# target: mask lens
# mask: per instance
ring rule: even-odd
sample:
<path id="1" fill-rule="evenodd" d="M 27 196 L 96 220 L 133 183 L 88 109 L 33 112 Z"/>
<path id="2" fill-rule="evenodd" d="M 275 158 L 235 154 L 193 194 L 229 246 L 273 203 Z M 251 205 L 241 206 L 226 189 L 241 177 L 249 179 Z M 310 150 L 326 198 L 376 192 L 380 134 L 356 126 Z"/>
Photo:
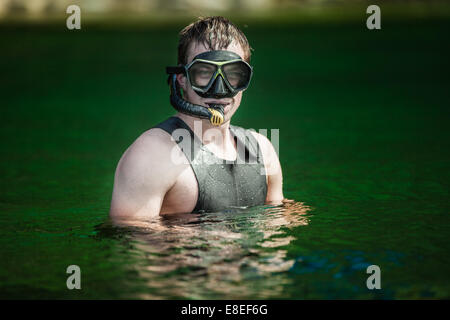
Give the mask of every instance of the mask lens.
<path id="1" fill-rule="evenodd" d="M 210 81 L 216 71 L 217 67 L 214 65 L 206 63 L 201 62 L 197 62 L 192 65 L 188 70 L 191 83 L 194 86 L 202 88 L 206 87 Z"/>
<path id="2" fill-rule="evenodd" d="M 250 76 L 251 72 L 250 68 L 245 63 L 241 62 L 235 62 L 228 64 L 224 65 L 222 69 L 228 81 L 233 88 L 233 89 L 238 90 L 243 88 L 247 86 L 250 80 Z"/>

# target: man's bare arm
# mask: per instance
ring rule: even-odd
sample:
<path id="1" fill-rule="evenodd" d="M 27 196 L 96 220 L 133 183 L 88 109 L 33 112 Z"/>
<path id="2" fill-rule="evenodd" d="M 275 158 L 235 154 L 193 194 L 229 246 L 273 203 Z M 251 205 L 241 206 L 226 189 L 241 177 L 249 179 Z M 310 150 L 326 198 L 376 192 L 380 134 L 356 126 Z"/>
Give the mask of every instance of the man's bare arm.
<path id="1" fill-rule="evenodd" d="M 267 189 L 266 203 L 279 203 L 281 204 L 284 199 L 282 187 L 283 184 L 282 171 L 278 156 L 271 142 L 264 136 L 256 132 L 252 132 L 255 137 L 258 141 L 263 156 L 265 169 L 267 177 L 268 191 Z"/>
<path id="2" fill-rule="evenodd" d="M 137 219 L 135 220 L 144 219 L 159 215 L 164 197 L 167 192 L 174 184 L 179 173 L 176 167 L 168 160 L 175 145 L 171 140 L 170 136 L 159 129 L 152 129 L 141 135 L 127 150 L 122 157 L 116 169 L 114 187 L 111 204 L 110 217 L 116 220 Z"/>

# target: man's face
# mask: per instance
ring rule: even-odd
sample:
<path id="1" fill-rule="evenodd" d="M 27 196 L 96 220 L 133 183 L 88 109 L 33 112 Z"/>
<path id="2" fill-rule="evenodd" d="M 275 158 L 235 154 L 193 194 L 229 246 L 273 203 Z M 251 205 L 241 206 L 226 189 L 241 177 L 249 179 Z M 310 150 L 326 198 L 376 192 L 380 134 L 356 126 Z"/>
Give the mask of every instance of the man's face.
<path id="1" fill-rule="evenodd" d="M 223 98 L 219 99 L 211 98 L 204 98 L 198 95 L 192 88 L 187 80 L 186 76 L 178 73 L 177 78 L 178 82 L 183 90 L 184 95 L 184 99 L 191 103 L 203 106 L 208 107 L 207 103 L 215 103 L 224 105 L 224 122 L 229 121 L 238 108 L 241 102 L 242 96 L 243 91 L 238 92 L 234 97 L 230 98 Z M 210 51 L 203 43 L 193 42 L 189 47 L 187 55 L 187 64 L 191 62 L 195 56 L 204 52 Z M 227 48 L 223 48 L 220 50 L 225 50 L 233 52 L 239 55 L 239 56 L 244 57 L 244 52 L 239 43 L 233 41 Z"/>

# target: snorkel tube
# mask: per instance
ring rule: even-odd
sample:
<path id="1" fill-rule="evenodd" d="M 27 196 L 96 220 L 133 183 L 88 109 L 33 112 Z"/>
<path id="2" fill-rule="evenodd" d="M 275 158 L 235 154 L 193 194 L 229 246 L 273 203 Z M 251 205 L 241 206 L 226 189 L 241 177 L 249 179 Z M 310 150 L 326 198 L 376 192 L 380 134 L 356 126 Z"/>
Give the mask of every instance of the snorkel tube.
<path id="1" fill-rule="evenodd" d="M 168 67 L 167 73 L 169 73 L 169 77 L 168 81 L 170 88 L 170 103 L 176 110 L 180 112 L 191 116 L 209 120 L 212 125 L 217 126 L 221 125 L 224 120 L 224 109 L 222 105 L 216 104 L 212 104 L 209 108 L 199 105 L 193 104 L 183 99 L 181 94 L 181 90 L 177 82 L 176 78 L 176 74 L 168 72 L 170 71 Z"/>

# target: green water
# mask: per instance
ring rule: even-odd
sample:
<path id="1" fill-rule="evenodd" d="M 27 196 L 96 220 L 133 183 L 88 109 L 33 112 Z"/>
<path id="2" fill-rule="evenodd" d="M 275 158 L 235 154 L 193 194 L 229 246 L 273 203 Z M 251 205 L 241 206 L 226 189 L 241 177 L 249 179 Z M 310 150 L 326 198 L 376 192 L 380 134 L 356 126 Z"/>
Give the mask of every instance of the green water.
<path id="1" fill-rule="evenodd" d="M 169 103 L 164 67 L 176 62 L 177 32 L 183 25 L 161 27 L 128 28 L 84 27 L 81 31 L 69 32 L 62 26 L 0 26 L 1 107 L 0 224 L 0 298 L 152 298 L 233 299 L 250 298 L 317 299 L 326 298 L 399 299 L 450 298 L 449 189 L 449 41 L 450 22 L 446 20 L 403 20 L 396 23 L 385 21 L 381 31 L 368 32 L 363 23 L 305 24 L 250 24 L 244 30 L 253 48 L 254 78 L 232 123 L 248 128 L 280 128 L 280 160 L 283 168 L 285 197 L 301 202 L 286 208 L 268 206 L 210 214 L 177 216 L 170 219 L 156 219 L 146 227 L 130 229 L 113 226 L 107 221 L 115 167 L 122 153 L 142 132 L 173 114 Z M 66 267 L 79 264 L 82 274 L 82 290 L 66 289 Z M 373 264 L 380 266 L 382 290 L 369 291 L 366 286 L 366 267 Z"/>

